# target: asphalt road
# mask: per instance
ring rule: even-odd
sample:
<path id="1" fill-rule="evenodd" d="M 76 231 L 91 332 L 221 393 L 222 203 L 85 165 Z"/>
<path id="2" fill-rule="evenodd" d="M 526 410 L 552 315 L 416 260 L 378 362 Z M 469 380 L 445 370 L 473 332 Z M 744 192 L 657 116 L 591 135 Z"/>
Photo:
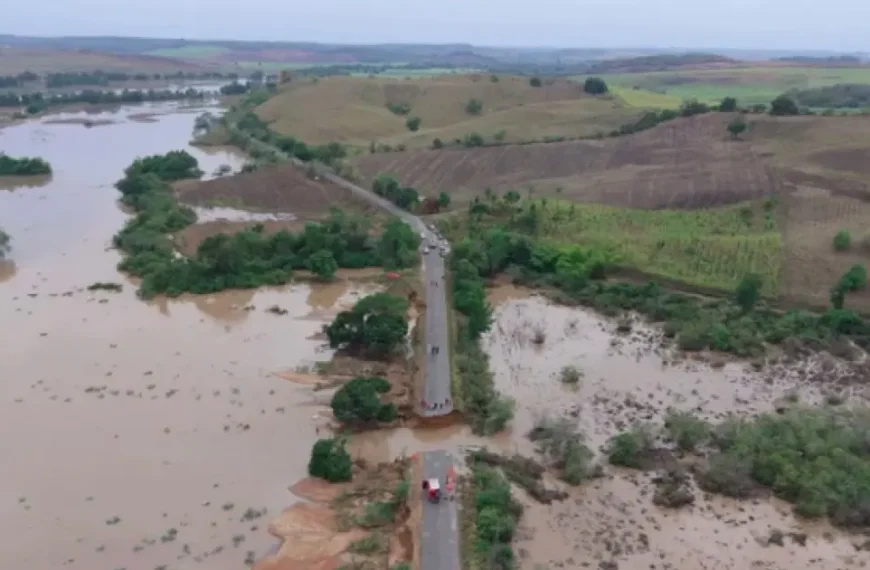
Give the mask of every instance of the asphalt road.
<path id="1" fill-rule="evenodd" d="M 453 411 L 451 384 L 450 346 L 447 314 L 448 310 L 444 260 L 436 247 L 427 254 L 422 254 L 426 291 L 425 346 L 426 353 L 424 391 L 423 398 L 427 405 L 426 409 L 418 402 L 420 415 L 427 417 L 447 415 Z M 437 238 L 432 230 L 426 227 L 422 220 L 370 191 L 349 182 L 331 173 L 325 173 L 324 178 L 351 191 L 405 221 L 416 231 L 424 236 L 423 243 L 437 243 Z M 432 347 L 440 347 L 439 352 L 433 352 Z"/>
<path id="2" fill-rule="evenodd" d="M 447 314 L 448 306 L 445 285 L 445 264 L 436 247 L 427 254 L 422 254 L 426 292 L 425 346 L 426 353 L 424 391 L 424 396 L 426 404 L 441 403 L 441 407 L 420 407 L 420 414 L 427 417 L 447 415 L 453 411 L 451 388 L 450 348 Z M 450 500 L 446 490 L 446 475 L 454 466 L 454 459 L 447 451 L 422 452 L 422 474 L 424 479 L 437 478 L 441 483 L 444 495 L 441 503 L 431 503 L 424 497 L 421 545 L 421 570 L 460 570 L 460 555 L 458 522 L 456 502 Z M 427 228 L 422 220 L 370 191 L 341 178 L 331 172 L 325 172 L 321 175 L 328 180 L 351 191 L 360 197 L 402 219 L 423 237 L 423 243 L 437 243 L 437 238 L 432 230 Z M 298 166 L 305 164 L 283 153 L 278 153 Z M 433 346 L 441 347 L 438 352 L 431 351 Z"/>
<path id="3" fill-rule="evenodd" d="M 453 457 L 446 450 L 422 453 L 422 473 L 424 480 L 437 476 L 442 486 L 442 500 L 438 503 L 430 503 L 424 494 L 423 515 L 421 537 L 421 570 L 460 570 L 460 556 L 457 501 L 451 501 L 446 491 L 445 480 L 447 472 L 453 465 Z"/>

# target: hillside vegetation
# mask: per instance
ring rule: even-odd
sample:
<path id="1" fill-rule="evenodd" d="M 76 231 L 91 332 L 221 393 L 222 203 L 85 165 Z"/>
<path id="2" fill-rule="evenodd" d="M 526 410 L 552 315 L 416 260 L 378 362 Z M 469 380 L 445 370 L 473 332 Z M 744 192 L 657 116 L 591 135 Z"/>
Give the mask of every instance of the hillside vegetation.
<path id="1" fill-rule="evenodd" d="M 545 81 L 540 87 L 533 87 L 528 77 L 488 75 L 464 76 L 457 75 L 420 79 L 331 77 L 317 81 L 297 80 L 283 87 L 281 92 L 256 110 L 277 132 L 297 137 L 311 144 L 338 142 L 367 147 L 373 142 L 392 145 L 404 144 L 410 147 L 431 147 L 435 137 L 447 143 L 476 132 L 487 139 L 500 138 L 508 142 L 542 140 L 548 137 L 575 137 L 611 131 L 637 115 L 637 111 L 626 107 L 616 98 L 591 96 L 585 93 L 582 84 L 566 80 Z M 416 131 L 409 130 L 408 121 L 414 117 L 420 120 Z"/>
<path id="2" fill-rule="evenodd" d="M 861 109 L 870 106 L 870 84 L 839 84 L 835 85 L 802 90 L 795 90 L 788 93 L 799 105 L 807 107 L 834 108 Z"/>
<path id="3" fill-rule="evenodd" d="M 700 53 L 688 53 L 684 54 L 664 54 L 606 60 L 594 64 L 589 70 L 589 74 L 624 73 L 631 73 L 661 71 L 691 67 L 718 67 L 729 66 L 739 63 L 737 60 L 716 54 Z"/>

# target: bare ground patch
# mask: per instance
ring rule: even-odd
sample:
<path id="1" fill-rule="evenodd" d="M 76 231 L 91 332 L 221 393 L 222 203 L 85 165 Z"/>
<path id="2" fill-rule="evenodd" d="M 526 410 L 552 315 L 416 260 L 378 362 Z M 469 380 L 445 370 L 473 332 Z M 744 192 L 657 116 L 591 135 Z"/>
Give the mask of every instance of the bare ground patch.
<path id="1" fill-rule="evenodd" d="M 333 207 L 358 209 L 364 211 L 370 211 L 368 203 L 357 198 L 348 190 L 320 178 L 309 177 L 307 173 L 290 164 L 268 166 L 253 172 L 218 178 L 211 180 L 178 185 L 176 189 L 181 202 L 199 206 L 210 206 L 231 204 L 240 208 L 258 211 L 292 213 L 299 219 L 319 219 L 326 216 Z"/>

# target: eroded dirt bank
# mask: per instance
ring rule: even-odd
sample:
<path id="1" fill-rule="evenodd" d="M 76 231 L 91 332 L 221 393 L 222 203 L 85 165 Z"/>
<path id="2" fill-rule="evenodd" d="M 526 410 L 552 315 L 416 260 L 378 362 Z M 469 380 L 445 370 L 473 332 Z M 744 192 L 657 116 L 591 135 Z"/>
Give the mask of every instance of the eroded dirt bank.
<path id="1" fill-rule="evenodd" d="M 657 332 L 635 324 L 629 334 L 617 334 L 616 325 L 582 309 L 555 306 L 540 297 L 527 297 L 513 291 L 504 296 L 499 292 L 492 331 L 484 341 L 499 390 L 514 397 L 518 403 L 512 438 L 516 450 L 533 454 L 532 444 L 523 437 L 542 415 L 573 417 L 596 452 L 612 435 L 638 421 L 662 423 L 668 407 L 693 412 L 711 421 L 730 413 L 751 414 L 768 411 L 784 400 L 821 401 L 836 382 L 821 384 L 819 371 L 827 369 L 833 381 L 835 365 L 822 358 L 756 371 L 744 363 L 680 361 L 658 347 Z M 551 567 L 713 569 L 778 568 L 840 568 L 861 565 L 862 553 L 854 546 L 865 541 L 821 523 L 808 524 L 793 517 L 790 506 L 768 498 L 744 502 L 707 496 L 695 489 L 696 503 L 678 510 L 661 509 L 652 503 L 654 474 L 607 468 L 605 477 L 569 489 L 569 499 L 549 505 L 537 504 L 518 488 L 517 492 L 527 506 L 516 545 L 524 568 Z M 575 387 L 559 381 L 563 366 L 576 366 L 583 376 Z M 860 385 L 836 387 L 839 395 L 864 400 Z M 768 542 L 773 531 L 796 533 L 797 541 L 786 537 L 782 546 Z"/>

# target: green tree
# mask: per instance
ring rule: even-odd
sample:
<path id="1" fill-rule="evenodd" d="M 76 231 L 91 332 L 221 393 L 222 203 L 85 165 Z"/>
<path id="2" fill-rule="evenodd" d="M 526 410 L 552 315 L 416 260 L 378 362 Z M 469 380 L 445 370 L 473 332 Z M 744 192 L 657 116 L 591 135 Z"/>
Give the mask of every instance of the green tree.
<path id="1" fill-rule="evenodd" d="M 771 101 L 769 115 L 782 116 L 797 115 L 799 114 L 799 110 L 795 101 L 790 97 L 783 94 Z"/>
<path id="2" fill-rule="evenodd" d="M 845 251 L 851 248 L 851 235 L 849 231 L 845 230 L 842 230 L 837 233 L 833 239 L 833 246 L 836 251 Z"/>
<path id="3" fill-rule="evenodd" d="M 351 310 L 340 312 L 330 324 L 324 327 L 331 348 L 363 352 L 373 357 L 382 358 L 396 351 L 405 341 L 408 329 L 407 318 L 408 303 L 406 299 L 387 293 L 378 293 L 362 298 Z"/>
<path id="4" fill-rule="evenodd" d="M 719 107 L 719 111 L 724 112 L 732 112 L 737 110 L 737 99 L 733 97 L 724 97 L 720 103 Z"/>
<path id="5" fill-rule="evenodd" d="M 442 191 L 439 195 L 438 203 L 440 208 L 443 209 L 448 207 L 451 201 L 450 196 L 446 192 Z"/>
<path id="6" fill-rule="evenodd" d="M 355 427 L 360 427 L 380 421 L 392 421 L 396 416 L 396 410 L 394 404 L 385 404 L 381 402 L 379 395 L 389 393 L 390 385 L 388 381 L 380 377 L 357 377 L 342 386 L 334 395 L 331 401 L 331 407 L 336 418 L 343 424 Z"/>
<path id="7" fill-rule="evenodd" d="M 11 248 L 10 243 L 11 240 L 8 234 L 7 234 L 0 228 L 0 260 L 3 260 L 9 252 Z"/>
<path id="8" fill-rule="evenodd" d="M 414 132 L 418 131 L 421 123 L 421 117 L 408 117 L 406 120 L 406 126 L 410 132 Z"/>
<path id="9" fill-rule="evenodd" d="M 483 136 L 478 133 L 474 132 L 467 135 L 463 141 L 463 145 L 470 148 L 483 146 L 485 142 Z"/>
<path id="10" fill-rule="evenodd" d="M 332 252 L 328 250 L 324 249 L 315 252 L 309 256 L 305 263 L 307 269 L 316 275 L 320 279 L 324 281 L 332 281 L 335 277 L 338 269 L 338 265 Z"/>
<path id="11" fill-rule="evenodd" d="M 594 95 L 600 95 L 608 93 L 608 87 L 606 83 L 603 79 L 596 77 L 588 77 L 584 83 L 584 91 L 589 94 Z"/>
<path id="12" fill-rule="evenodd" d="M 529 83 L 531 87 L 538 88 L 542 86 L 542 80 L 538 77 L 533 77 L 529 79 Z"/>
<path id="13" fill-rule="evenodd" d="M 398 269 L 410 267 L 417 263 L 419 259 L 417 251 L 420 244 L 420 237 L 409 225 L 396 218 L 391 218 L 386 225 L 378 243 L 378 252 L 382 265 L 388 269 Z"/>
<path id="14" fill-rule="evenodd" d="M 483 107 L 483 103 L 481 100 L 474 98 L 468 100 L 466 104 L 465 110 L 467 114 L 472 115 L 478 115 L 482 113 Z"/>
<path id="15" fill-rule="evenodd" d="M 14 158 L 0 152 L 0 176 L 23 176 L 51 174 L 52 170 L 50 164 L 41 158 L 30 157 Z"/>
<path id="16" fill-rule="evenodd" d="M 749 312 L 759 300 L 762 283 L 760 276 L 756 274 L 749 274 L 744 277 L 738 285 L 735 296 L 737 303 L 744 312 Z"/>
<path id="17" fill-rule="evenodd" d="M 442 140 L 439 138 L 435 138 L 432 143 L 432 148 L 435 149 L 442 149 L 444 145 Z"/>
<path id="18" fill-rule="evenodd" d="M 399 189 L 399 183 L 393 175 L 384 173 L 380 173 L 375 178 L 372 185 L 372 190 L 379 196 L 387 197 Z"/>
<path id="19" fill-rule="evenodd" d="M 310 476 L 321 478 L 333 483 L 346 482 L 352 480 L 352 460 L 350 455 L 346 450 L 344 437 L 333 439 L 320 439 L 314 444 L 308 466 L 308 472 Z"/>
<path id="20" fill-rule="evenodd" d="M 738 117 L 728 123 L 727 128 L 728 132 L 732 135 L 733 138 L 737 139 L 742 133 L 746 131 L 748 127 L 745 121 Z"/>

